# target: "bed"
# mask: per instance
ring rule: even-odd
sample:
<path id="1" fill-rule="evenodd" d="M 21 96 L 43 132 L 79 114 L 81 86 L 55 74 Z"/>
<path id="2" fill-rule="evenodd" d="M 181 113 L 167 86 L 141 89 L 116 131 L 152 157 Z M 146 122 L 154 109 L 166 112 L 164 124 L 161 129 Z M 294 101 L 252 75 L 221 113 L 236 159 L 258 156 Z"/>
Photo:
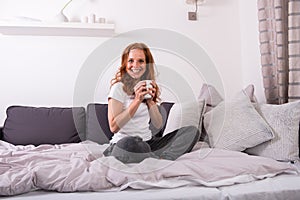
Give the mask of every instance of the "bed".
<path id="1" fill-rule="evenodd" d="M 234 99 L 227 102 L 220 98 L 210 96 L 217 93 L 212 86 L 206 85 L 202 89 L 198 100 L 194 103 L 168 104 L 168 108 L 163 115 L 166 122 L 162 135 L 181 126 L 194 125 L 203 131 L 203 136 L 190 153 L 184 155 L 173 161 L 148 158 L 139 163 L 124 164 L 113 157 L 104 157 L 102 153 L 108 145 L 106 141 L 100 143 L 93 139 L 99 127 L 95 126 L 95 121 L 107 125 L 107 119 L 99 121 L 99 116 L 92 120 L 96 113 L 84 115 L 84 109 L 77 108 L 74 116 L 74 109 L 48 108 L 41 109 L 18 106 L 14 106 L 8 109 L 0 143 L 0 195 L 5 199 L 100 199 L 104 198 L 113 199 L 300 199 L 299 152 L 299 134 L 300 102 L 293 102 L 282 105 L 274 105 L 256 104 L 252 87 L 242 90 Z M 86 138 L 79 141 L 77 136 L 82 134 L 76 130 L 87 130 Z M 41 134 L 41 127 L 45 128 L 51 118 L 52 127 Z M 51 140 L 60 140 L 60 144 L 42 144 Z M 222 127 L 218 125 L 223 115 Z M 209 90 L 210 99 L 205 96 Z M 69 118 L 77 120 L 68 122 Z M 95 108 L 95 104 L 87 109 Z M 36 119 L 41 125 L 37 126 Z M 90 127 L 80 127 L 85 125 Z"/>
<path id="2" fill-rule="evenodd" d="M 1 182 L 0 193 L 11 199 L 86 199 L 98 199 L 104 197 L 111 199 L 242 199 L 254 199 L 258 197 L 264 197 L 264 199 L 283 199 L 300 197 L 300 180 L 296 164 L 280 162 L 270 159 L 257 156 L 251 156 L 245 153 L 220 149 L 209 148 L 205 143 L 198 142 L 192 152 L 185 155 L 174 161 L 157 160 L 150 158 L 138 164 L 124 164 L 111 157 L 102 158 L 101 152 L 108 145 L 100 145 L 91 141 L 75 144 L 49 145 L 41 145 L 37 147 L 31 145 L 17 146 L 2 141 L 0 145 L 1 159 Z"/>

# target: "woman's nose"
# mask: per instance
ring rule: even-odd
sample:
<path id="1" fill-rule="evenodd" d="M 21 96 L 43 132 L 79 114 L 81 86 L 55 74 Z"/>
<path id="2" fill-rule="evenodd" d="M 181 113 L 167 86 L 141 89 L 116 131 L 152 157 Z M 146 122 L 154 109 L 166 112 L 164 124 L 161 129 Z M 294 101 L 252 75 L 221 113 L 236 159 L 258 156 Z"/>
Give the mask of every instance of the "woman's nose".
<path id="1" fill-rule="evenodd" d="M 132 64 L 133 67 L 138 67 L 139 66 L 137 61 L 134 61 Z"/>

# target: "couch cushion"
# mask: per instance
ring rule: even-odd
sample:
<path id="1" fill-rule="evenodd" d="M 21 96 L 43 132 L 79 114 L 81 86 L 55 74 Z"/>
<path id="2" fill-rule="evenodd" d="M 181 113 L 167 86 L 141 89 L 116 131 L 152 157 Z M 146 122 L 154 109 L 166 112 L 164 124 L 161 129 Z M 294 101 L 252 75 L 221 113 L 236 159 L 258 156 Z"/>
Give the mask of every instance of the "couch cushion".
<path id="1" fill-rule="evenodd" d="M 260 156 L 269 157 L 277 160 L 284 161 L 294 161 L 299 160 L 299 131 L 300 109 L 300 101 L 296 101 L 278 105 L 270 104 L 257 104 L 256 108 L 260 114 L 267 122 L 272 128 L 275 134 L 275 138 L 271 140 L 253 147 L 246 150 L 247 153 Z"/>
<path id="2" fill-rule="evenodd" d="M 107 116 L 108 109 L 108 105 L 104 103 L 105 104 L 97 103 L 90 103 L 87 107 L 86 139 L 89 140 L 96 142 L 100 144 L 108 143 L 111 138 L 112 138 L 113 134 L 110 130 L 108 120 L 108 114 Z M 150 122 L 150 128 L 153 134 L 153 135 L 162 136 L 163 131 L 165 127 L 168 116 L 168 114 L 173 104 L 174 103 L 164 102 L 159 106 L 159 109 L 161 113 L 163 118 L 164 124 L 162 129 L 156 129 Z"/>
<path id="3" fill-rule="evenodd" d="M 193 126 L 201 130 L 202 126 L 202 120 L 201 122 L 203 112 L 205 107 L 205 100 L 200 100 L 198 101 L 191 101 L 179 103 L 174 103 L 171 110 L 170 109 L 169 117 L 163 135 L 165 135 L 181 128 L 187 126 Z"/>
<path id="4" fill-rule="evenodd" d="M 15 106 L 11 106 L 6 110 L 7 116 L 4 124 L 3 131 L 3 140 L 16 145 L 24 145 L 31 144 L 35 145 L 46 144 L 57 144 L 79 142 L 84 139 L 85 127 L 85 109 L 82 107 L 65 108 L 53 107 L 49 108 L 43 107 Z"/>
<path id="5" fill-rule="evenodd" d="M 3 127 L 0 127 L 0 140 L 2 140 L 3 136 Z"/>
<path id="6" fill-rule="evenodd" d="M 96 142 L 100 144 L 108 143 L 111 138 L 113 134 L 110 130 L 108 122 L 107 111 L 108 113 L 108 106 L 107 104 L 93 103 L 89 103 L 87 107 L 86 128 L 86 139 L 89 140 Z"/>
<path id="7" fill-rule="evenodd" d="M 205 107 L 205 111 L 203 112 L 207 112 L 211 110 L 224 100 L 222 96 L 214 86 L 207 84 L 204 83 L 201 88 L 200 91 L 200 93 L 198 97 L 198 100 L 205 100 L 206 105 Z M 243 89 L 243 90 L 248 97 L 250 98 L 251 102 L 255 103 L 257 102 L 256 98 L 254 94 L 254 86 L 253 84 L 249 84 L 248 86 Z"/>
<path id="8" fill-rule="evenodd" d="M 219 104 L 224 101 L 223 97 L 222 96 L 216 88 L 212 85 L 206 84 L 204 83 L 201 88 L 200 91 L 200 93 L 198 97 L 198 100 L 205 100 L 206 105 L 205 106 L 204 114 L 207 112 L 211 111 L 213 109 Z M 257 102 L 256 98 L 254 94 L 255 89 L 253 84 L 250 84 L 242 90 L 250 99 L 250 100 L 252 103 L 256 103 Z M 204 141 L 208 143 L 209 143 L 207 133 L 203 125 L 203 123 L 202 125 L 202 130 L 201 134 L 200 141 Z M 202 123 L 205 121 L 202 118 Z"/>
<path id="9" fill-rule="evenodd" d="M 157 129 L 151 124 L 150 123 L 150 128 L 152 132 L 152 134 L 157 136 L 158 137 L 162 137 L 167 125 L 167 122 L 169 117 L 170 111 L 174 104 L 173 102 L 162 102 L 159 107 L 159 109 L 163 119 L 163 125 L 161 129 Z"/>
<path id="10" fill-rule="evenodd" d="M 274 133 L 272 129 L 262 116 L 257 112 L 255 108 L 252 104 L 249 97 L 245 91 L 240 91 L 232 100 L 228 101 L 223 101 L 214 108 L 208 112 L 204 116 L 204 126 L 209 138 L 209 143 L 211 147 L 237 151 L 242 151 L 246 149 L 246 148 L 250 148 L 262 143 L 270 140 L 274 138 Z"/>

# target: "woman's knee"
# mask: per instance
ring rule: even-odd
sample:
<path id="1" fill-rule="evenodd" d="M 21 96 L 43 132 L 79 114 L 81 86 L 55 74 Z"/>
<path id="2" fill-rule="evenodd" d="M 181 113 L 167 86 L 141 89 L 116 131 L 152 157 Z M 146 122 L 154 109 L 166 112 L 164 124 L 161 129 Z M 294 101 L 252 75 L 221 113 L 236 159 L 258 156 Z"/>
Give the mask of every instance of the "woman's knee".
<path id="1" fill-rule="evenodd" d="M 124 163 L 136 163 L 140 162 L 146 158 L 151 157 L 150 155 L 151 150 L 150 146 L 139 137 L 133 137 L 129 136 L 124 138 L 123 138 L 116 143 L 110 155 L 113 156 Z"/>

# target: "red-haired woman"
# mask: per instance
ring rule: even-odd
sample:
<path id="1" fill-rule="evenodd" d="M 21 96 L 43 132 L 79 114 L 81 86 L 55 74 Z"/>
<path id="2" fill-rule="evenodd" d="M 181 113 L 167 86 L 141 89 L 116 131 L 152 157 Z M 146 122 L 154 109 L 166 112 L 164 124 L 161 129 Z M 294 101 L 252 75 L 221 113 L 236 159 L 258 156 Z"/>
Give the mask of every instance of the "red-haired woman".
<path id="1" fill-rule="evenodd" d="M 123 52 L 121 60 L 121 65 L 111 82 L 111 88 L 108 97 L 108 117 L 110 129 L 114 134 L 110 142 L 110 146 L 105 150 L 104 155 L 108 156 L 111 155 L 124 162 L 137 162 L 141 161 L 140 157 L 135 159 L 133 155 L 139 155 L 135 153 L 145 153 L 144 150 L 133 152 L 128 152 L 129 147 L 126 147 L 127 144 L 134 145 L 135 140 L 136 141 L 148 144 L 152 152 L 145 154 L 144 158 L 148 157 L 152 157 L 171 160 L 174 160 L 181 155 L 190 151 L 198 140 L 200 135 L 198 129 L 194 127 L 183 127 L 163 137 L 156 137 L 152 135 L 149 122 L 157 129 L 161 128 L 163 124 L 163 119 L 158 107 L 160 92 L 159 88 L 156 82 L 155 71 L 155 63 L 151 52 L 147 45 L 143 43 L 133 43 L 126 47 Z M 147 87 L 146 80 L 151 80 L 151 87 Z M 134 153 L 129 156 L 121 155 L 123 153 Z M 117 151 L 116 147 L 123 150 L 125 151 Z M 141 140 L 132 139 L 137 137 L 141 138 Z M 150 95 L 150 98 L 145 98 L 145 95 Z M 146 146 L 137 144 L 137 146 Z"/>

